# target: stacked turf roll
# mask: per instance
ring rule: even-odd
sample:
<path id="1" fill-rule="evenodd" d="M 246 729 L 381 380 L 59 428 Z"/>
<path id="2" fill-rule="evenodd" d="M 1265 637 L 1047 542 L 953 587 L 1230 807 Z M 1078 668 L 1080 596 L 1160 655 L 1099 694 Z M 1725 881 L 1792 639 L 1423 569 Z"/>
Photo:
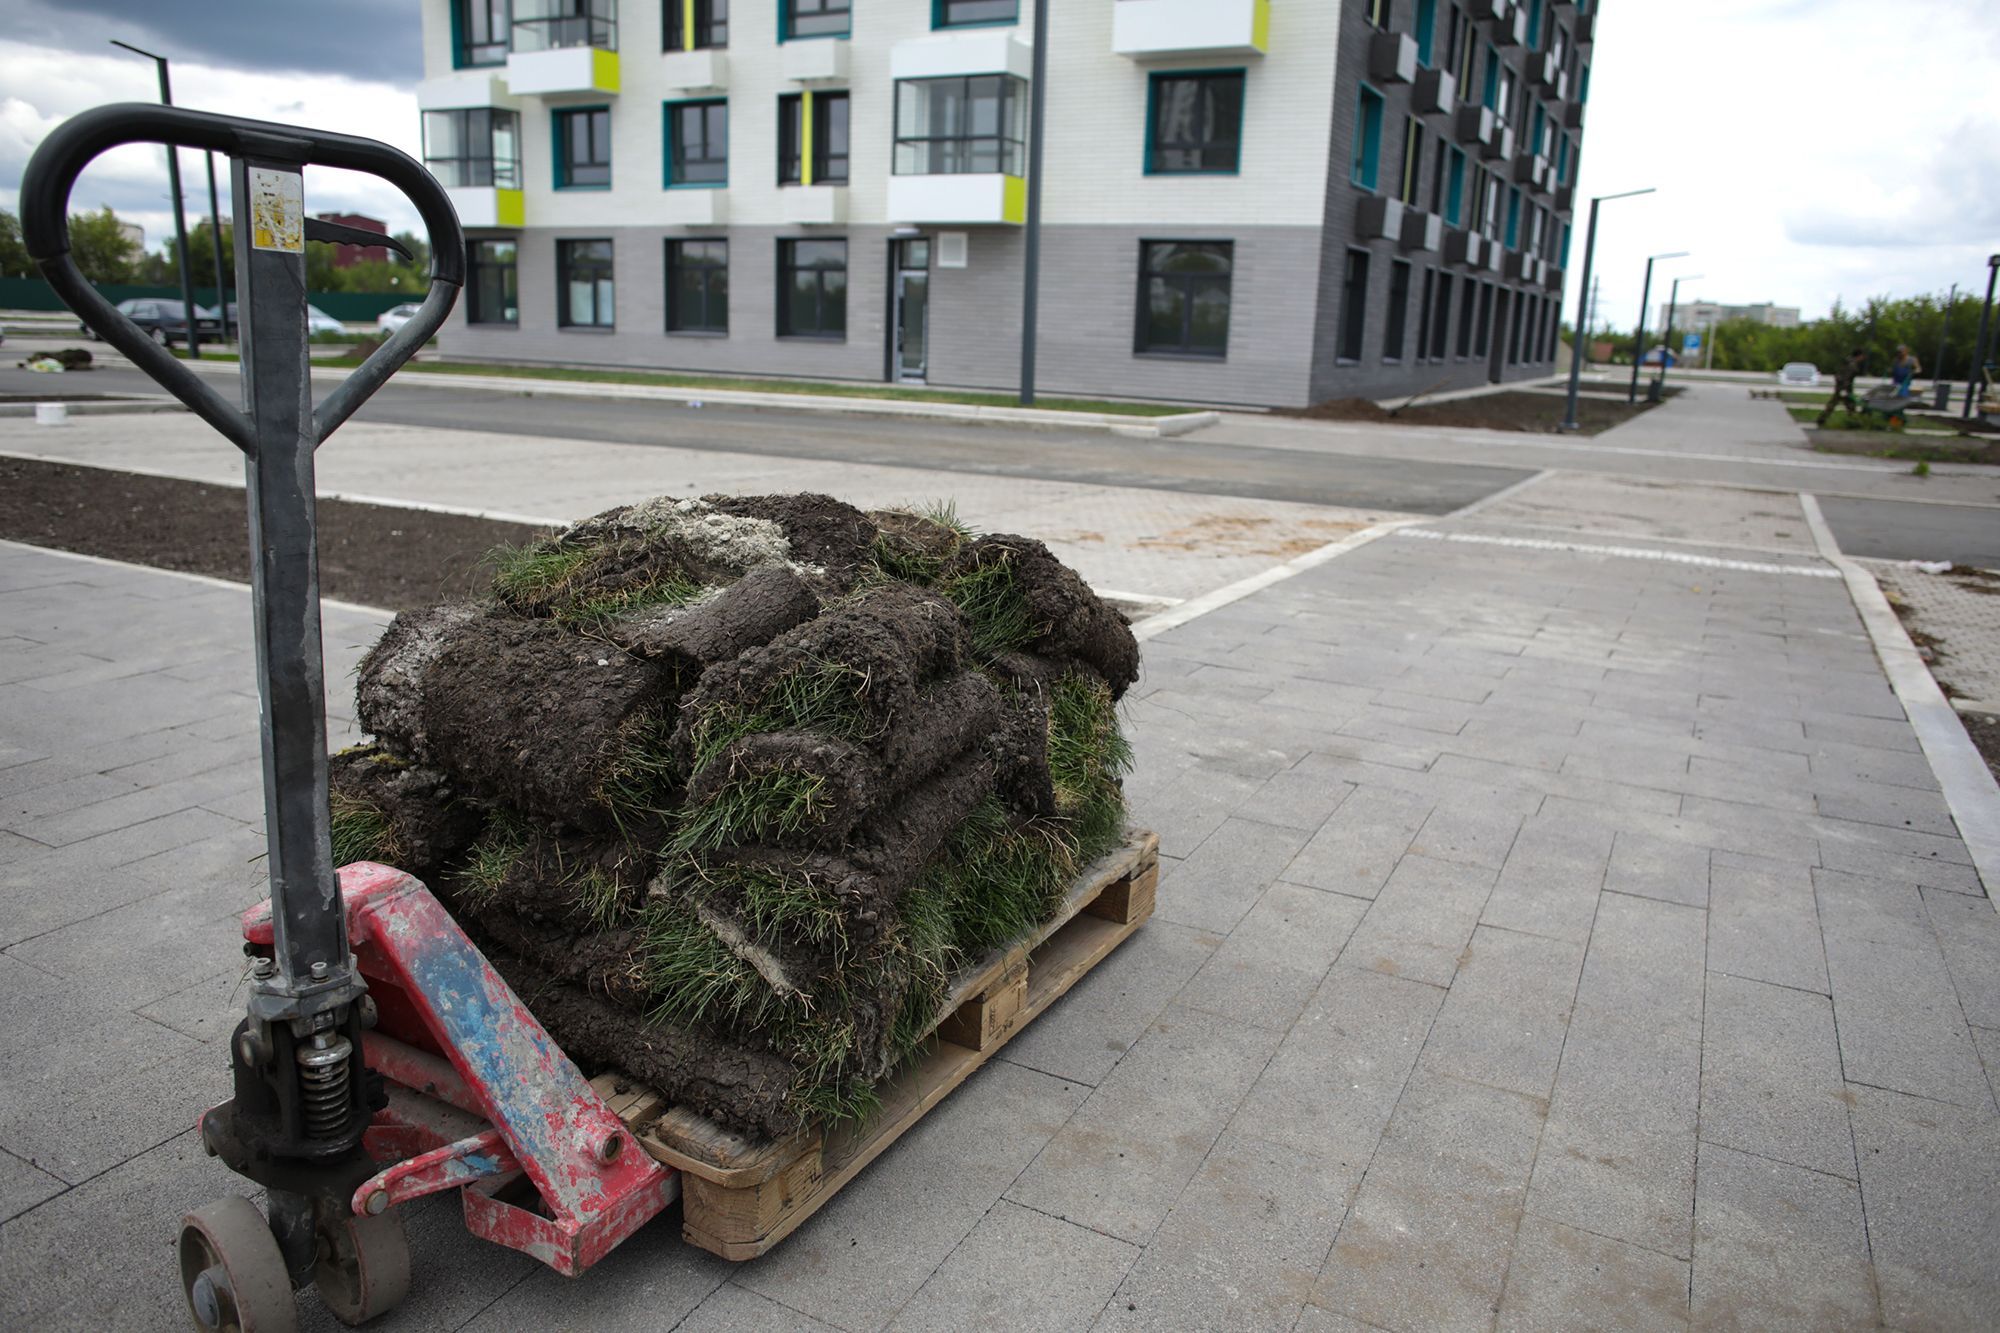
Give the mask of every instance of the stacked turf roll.
<path id="1" fill-rule="evenodd" d="M 491 598 L 400 615 L 360 668 L 357 709 L 374 743 L 334 757 L 331 809 L 336 859 L 393 863 L 430 883 L 564 1048 L 589 1070 L 618 1069 L 734 1129 L 777 1137 L 813 1120 L 865 1114 L 875 1085 L 932 1031 L 955 974 L 987 950 L 1048 920 L 1080 869 L 1119 843 L 1125 822 L 1120 780 L 1130 761 L 1114 706 L 1138 673 L 1137 645 L 1123 619 L 1037 541 L 969 533 L 948 513 L 862 512 L 823 495 L 651 500 L 607 512 L 522 549 L 497 552 Z"/>

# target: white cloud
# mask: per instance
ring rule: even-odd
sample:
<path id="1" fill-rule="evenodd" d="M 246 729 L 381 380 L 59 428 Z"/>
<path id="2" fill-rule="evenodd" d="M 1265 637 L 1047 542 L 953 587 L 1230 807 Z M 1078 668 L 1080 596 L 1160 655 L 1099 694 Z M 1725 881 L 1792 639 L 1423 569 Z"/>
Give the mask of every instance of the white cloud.
<path id="1" fill-rule="evenodd" d="M 419 118 L 413 89 L 334 76 L 259 74 L 176 61 L 171 68 L 176 105 L 205 111 L 302 125 L 382 140 L 415 155 L 420 152 Z M 112 101 L 157 101 L 153 65 L 136 57 L 86 54 L 0 41 L 0 207 L 17 208 L 20 179 L 33 149 L 50 128 L 74 113 Z M 81 175 L 71 196 L 72 211 L 109 205 L 124 219 L 144 226 L 149 249 L 161 249 L 172 242 L 173 222 L 163 149 L 132 144 L 103 155 Z M 415 211 L 392 186 L 364 174 L 314 168 L 306 174 L 306 203 L 311 212 L 357 212 L 384 219 L 393 231 L 422 229 Z M 189 226 L 208 214 L 204 154 L 188 151 L 181 154 L 182 187 Z M 219 190 L 225 219 L 230 205 L 226 162 L 218 162 Z"/>
<path id="2" fill-rule="evenodd" d="M 1567 309 L 1577 309 L 1588 196 L 1653 185 L 1660 194 L 1604 204 L 1598 245 L 1599 321 L 1630 329 L 1638 310 L 1647 254 L 1679 250 L 1695 253 L 1661 269 L 1701 275 L 1681 296 L 1741 303 L 1769 300 L 1820 315 L 1838 298 L 1851 306 L 1875 294 L 1907 295 L 1984 282 L 1986 256 L 2000 246 L 2000 10 L 1991 0 L 1908 0 L 1888 7 L 1870 0 L 1684 0 L 1674 5 L 1604 4 L 1598 20 Z M 1653 305 L 1665 298 L 1656 279 Z"/>

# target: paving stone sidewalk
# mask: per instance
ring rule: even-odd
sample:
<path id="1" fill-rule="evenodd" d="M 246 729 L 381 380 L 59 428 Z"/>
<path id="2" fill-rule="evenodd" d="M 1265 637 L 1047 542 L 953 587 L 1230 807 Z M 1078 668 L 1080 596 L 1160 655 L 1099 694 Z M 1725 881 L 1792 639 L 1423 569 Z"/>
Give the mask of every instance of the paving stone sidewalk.
<path id="1" fill-rule="evenodd" d="M 1433 525 L 1473 541 L 1387 537 L 1153 639 L 1127 714 L 1140 757 L 1130 795 L 1167 856 L 1157 919 L 770 1257 L 731 1267 L 683 1246 L 665 1218 L 577 1283 L 467 1237 L 449 1199 L 411 1210 L 418 1290 L 382 1328 L 1283 1328 L 1800 1327 L 1993 1328 L 2000 1313 L 2000 914 L 1996 916 L 1841 584 L 1809 555 L 1696 544 L 1706 532 L 1788 534 L 1792 514 L 1757 494 L 1687 538 L 1643 510 L 1539 546 L 1477 518 Z M 232 1188 L 188 1126 L 224 1085 L 220 1040 L 238 1012 L 231 914 L 259 893 L 255 728 L 243 593 L 0 546 L 0 1219 L 0 1326 L 164 1329 L 180 1322 L 168 1243 L 179 1212 Z M 374 623 L 329 615 L 335 695 Z M 1593 544 L 1763 565 L 1771 572 L 1573 550 Z M 1560 506 L 1543 506 L 1532 525 L 1560 531 Z M 309 1298 L 306 1326 L 332 1327 Z"/>

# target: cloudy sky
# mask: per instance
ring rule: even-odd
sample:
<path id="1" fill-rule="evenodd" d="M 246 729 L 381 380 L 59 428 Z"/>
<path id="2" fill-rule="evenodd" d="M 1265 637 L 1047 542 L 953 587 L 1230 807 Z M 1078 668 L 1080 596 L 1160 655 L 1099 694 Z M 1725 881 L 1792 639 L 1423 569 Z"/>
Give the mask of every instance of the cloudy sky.
<path id="1" fill-rule="evenodd" d="M 1670 5 L 1605 0 L 1599 21 L 1580 195 L 1656 186 L 1658 195 L 1606 204 L 1599 241 L 1600 319 L 1628 328 L 1636 315 L 1646 255 L 1682 249 L 1694 256 L 1662 270 L 1702 276 L 1681 290 L 1684 298 L 1797 305 L 1818 316 L 1834 301 L 1983 284 L 1986 255 L 2000 250 L 2000 3 L 1990 0 L 1680 0 Z M 358 133 L 419 151 L 413 84 L 421 76 L 415 0 L 0 0 L 0 207 L 13 207 L 24 161 L 51 123 L 100 102 L 156 96 L 151 64 L 108 46 L 114 36 L 170 57 L 180 105 Z M 78 185 L 77 206 L 105 204 L 144 226 L 155 249 L 171 235 L 162 150 L 132 147 L 104 157 Z M 353 209 L 414 228 L 415 216 L 393 191 L 364 177 L 316 171 L 307 184 L 314 211 Z M 205 209 L 200 160 L 184 158 L 184 189 Z M 1586 208 L 1579 208 L 1571 272 L 1580 272 Z"/>

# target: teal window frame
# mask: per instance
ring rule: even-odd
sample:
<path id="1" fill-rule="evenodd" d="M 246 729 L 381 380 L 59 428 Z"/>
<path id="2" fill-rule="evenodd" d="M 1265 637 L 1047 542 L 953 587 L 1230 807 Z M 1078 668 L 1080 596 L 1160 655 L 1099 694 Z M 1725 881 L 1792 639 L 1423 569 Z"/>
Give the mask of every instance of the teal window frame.
<path id="1" fill-rule="evenodd" d="M 950 22 L 945 17 L 948 0 L 932 0 L 932 11 L 931 26 L 934 31 L 939 30 L 949 31 L 985 27 L 1016 26 L 1020 23 L 1020 0 L 1014 0 L 1014 13 L 1012 17 L 1001 19 L 985 19 Z"/>
<path id="2" fill-rule="evenodd" d="M 819 40 L 852 38 L 852 0 L 847 0 L 848 27 L 840 32 L 798 33 L 793 31 L 794 14 L 793 10 L 796 0 L 777 0 L 778 39 L 780 43 L 797 40 Z"/>
<path id="3" fill-rule="evenodd" d="M 609 190 L 612 185 L 614 164 L 610 156 L 610 104 L 558 107 L 551 110 L 551 130 L 553 169 L 553 188 L 559 190 Z M 572 184 L 568 179 L 567 124 L 574 117 L 590 115 L 602 111 L 606 117 L 606 156 L 605 165 L 607 180 L 603 183 Z"/>
<path id="4" fill-rule="evenodd" d="M 663 102 L 663 130 L 662 153 L 663 189 L 718 189 L 727 187 L 729 158 L 728 139 L 728 99 L 721 97 L 670 100 Z M 719 181 L 677 181 L 674 177 L 674 158 L 680 141 L 676 121 L 677 114 L 691 107 L 706 109 L 716 106 L 724 107 L 723 179 Z"/>
<path id="5" fill-rule="evenodd" d="M 1379 91 L 1364 83 L 1360 85 L 1357 101 L 1357 116 L 1354 151 L 1350 172 L 1351 183 L 1372 193 L 1378 190 L 1382 124 L 1386 111 L 1386 100 Z"/>
<path id="6" fill-rule="evenodd" d="M 1556 177 L 1558 184 L 1567 183 L 1569 171 L 1570 145 L 1567 134 L 1562 134 L 1557 136 L 1556 153 Z"/>
<path id="7" fill-rule="evenodd" d="M 1579 91 L 1578 102 L 1586 105 L 1589 100 L 1591 65 L 1587 62 L 1582 65 L 1579 80 Z"/>
<path id="8" fill-rule="evenodd" d="M 1566 223 L 1563 227 L 1563 234 L 1560 249 L 1560 257 L 1561 267 L 1566 270 L 1569 265 L 1569 259 L 1572 230 L 1572 225 Z"/>
<path id="9" fill-rule="evenodd" d="M 1248 85 L 1248 67 L 1225 68 L 1155 71 L 1149 74 L 1142 173 L 1149 176 L 1240 175 L 1242 143 Z M 1163 81 L 1182 79 L 1217 79 L 1235 76 L 1239 81 L 1237 112 L 1237 133 L 1234 159 L 1228 167 L 1171 168 L 1158 166 L 1157 126 L 1159 87 Z"/>
<path id="10" fill-rule="evenodd" d="M 1534 51 L 1539 50 L 1543 24 L 1545 0 L 1529 0 L 1526 44 L 1529 50 Z"/>
<path id="11" fill-rule="evenodd" d="M 467 58 L 466 27 L 466 10 L 468 4 L 481 2 L 479 0 L 450 0 L 450 13 L 453 67 L 457 69 L 478 68 L 493 68 L 505 66 L 507 56 L 503 53 L 498 60 L 473 61 Z M 505 35 L 502 41 L 481 43 L 480 46 L 511 48 L 512 13 L 511 0 L 500 6 L 504 14 Z"/>
<path id="12" fill-rule="evenodd" d="M 1497 48 L 1489 43 L 1485 48 L 1486 55 L 1483 80 L 1482 104 L 1489 110 L 1498 111 L 1498 102 L 1500 75 L 1500 56 Z"/>
<path id="13" fill-rule="evenodd" d="M 1413 29 L 1418 49 L 1418 60 L 1424 68 L 1432 68 L 1436 21 L 1436 0 L 1417 0 Z"/>
<path id="14" fill-rule="evenodd" d="M 1447 180 L 1447 196 L 1445 214 L 1447 224 L 1453 227 L 1460 226 L 1463 213 L 1466 156 L 1461 149 L 1452 146 L 1450 150 Z"/>
<path id="15" fill-rule="evenodd" d="M 1545 137 L 1547 122 L 1542 106 L 1538 100 L 1532 109 L 1530 142 L 1534 156 L 1547 156 Z"/>
<path id="16" fill-rule="evenodd" d="M 1516 249 L 1519 233 L 1521 195 L 1518 187 L 1510 186 L 1508 190 L 1507 210 L 1504 231 L 1504 246 L 1510 250 Z"/>

